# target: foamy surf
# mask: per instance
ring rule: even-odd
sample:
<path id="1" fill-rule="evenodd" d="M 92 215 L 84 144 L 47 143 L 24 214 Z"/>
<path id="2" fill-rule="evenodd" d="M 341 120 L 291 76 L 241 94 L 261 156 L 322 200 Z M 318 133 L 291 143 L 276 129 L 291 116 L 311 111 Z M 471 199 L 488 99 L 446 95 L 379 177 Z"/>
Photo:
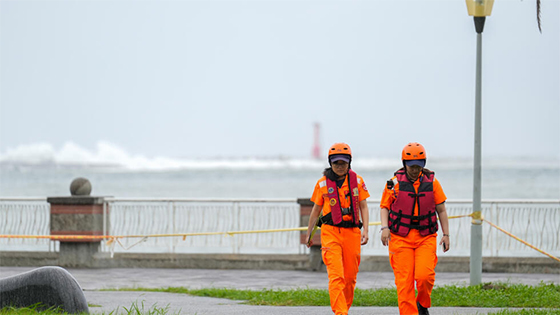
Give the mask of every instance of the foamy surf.
<path id="1" fill-rule="evenodd" d="M 48 143 L 39 143 L 20 145 L 0 153 L 0 165 L 7 166 L 78 167 L 94 167 L 136 171 L 210 170 L 228 169 L 233 170 L 269 170 L 282 169 L 305 170 L 318 170 L 328 166 L 326 160 L 319 160 L 308 158 L 282 156 L 264 157 L 224 157 L 202 158 L 197 157 L 181 158 L 158 156 L 152 157 L 130 154 L 123 148 L 115 144 L 105 141 L 99 141 L 93 150 L 89 150 L 72 142 L 67 142 L 59 149 Z M 483 167 L 494 169 L 560 169 L 560 158 L 533 158 L 515 157 L 513 158 L 483 158 Z M 395 169 L 401 167 L 398 157 L 390 158 L 354 157 L 352 164 L 355 169 L 364 170 L 378 170 Z M 471 157 L 429 157 L 428 168 L 441 169 L 455 169 L 460 170 L 472 169 L 473 163 Z"/>

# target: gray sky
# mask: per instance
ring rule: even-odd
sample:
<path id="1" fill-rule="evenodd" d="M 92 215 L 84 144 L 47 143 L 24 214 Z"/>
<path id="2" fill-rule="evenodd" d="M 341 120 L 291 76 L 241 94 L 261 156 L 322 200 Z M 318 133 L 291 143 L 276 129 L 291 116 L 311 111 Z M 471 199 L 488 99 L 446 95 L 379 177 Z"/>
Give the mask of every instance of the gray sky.
<path id="1" fill-rule="evenodd" d="M 398 157 L 403 146 L 410 141 L 423 142 L 431 156 L 473 157 L 476 33 L 464 1 L 341 0 L 113 1 L 0 1 L 0 153 L 23 144 L 48 143 L 58 148 L 69 141 L 92 151 L 99 140 L 113 143 L 132 154 L 173 157 L 310 156 L 313 139 L 313 122 L 322 123 L 321 143 L 325 152 L 328 145 L 342 141 L 349 143 L 356 155 L 371 157 Z M 538 32 L 534 0 L 496 0 L 483 34 L 483 156 L 537 156 L 560 157 L 560 0 L 542 0 L 542 34 Z"/>

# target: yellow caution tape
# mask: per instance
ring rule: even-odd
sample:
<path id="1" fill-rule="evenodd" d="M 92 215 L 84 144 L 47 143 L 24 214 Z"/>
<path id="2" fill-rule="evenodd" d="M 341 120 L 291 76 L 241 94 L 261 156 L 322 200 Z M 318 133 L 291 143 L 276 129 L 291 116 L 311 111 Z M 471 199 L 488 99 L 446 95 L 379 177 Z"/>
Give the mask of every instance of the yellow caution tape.
<path id="1" fill-rule="evenodd" d="M 299 228 L 271 229 L 267 230 L 255 230 L 237 231 L 215 232 L 184 233 L 168 234 L 131 235 L 119 235 L 115 236 L 107 235 L 0 235 L 0 238 L 6 238 L 38 239 L 67 240 L 97 239 L 99 240 L 108 239 L 110 243 L 122 238 L 134 238 L 157 237 L 183 237 L 184 240 L 189 236 L 201 236 L 224 235 L 232 236 L 238 234 L 245 234 L 266 233 L 279 232 L 302 231 L 307 230 L 307 227 L 301 227 Z"/>
<path id="2" fill-rule="evenodd" d="M 560 262 L 560 258 L 554 256 L 538 248 L 527 242 L 512 234 L 508 232 L 491 222 L 485 219 L 483 220 L 495 228 L 518 241 L 528 246 L 533 249 L 534 249 L 543 254 L 559 262 Z"/>
<path id="3" fill-rule="evenodd" d="M 448 219 L 462 218 L 465 217 L 471 217 L 473 216 L 472 212 L 471 214 L 464 215 L 448 216 Z"/>
<path id="4" fill-rule="evenodd" d="M 298 228 L 272 229 L 264 230 L 229 231 L 223 232 L 210 232 L 188 233 L 166 234 L 134 235 L 121 235 L 117 236 L 103 235 L 0 235 L 0 238 L 18 239 L 48 239 L 57 241 L 66 240 L 96 239 L 101 240 L 107 239 L 106 245 L 114 247 L 115 243 L 117 243 L 125 249 L 124 245 L 119 240 L 123 238 L 143 238 L 128 248 L 130 248 L 146 240 L 150 237 L 182 237 L 183 241 L 188 237 L 193 236 L 201 236 L 224 235 L 231 236 L 241 234 L 272 233 L 279 232 L 305 231 L 309 228 L 305 227 L 300 227 Z M 500 231 L 524 244 L 557 261 L 560 262 L 560 258 L 554 256 L 534 246 L 501 228 L 484 218 L 481 219 Z M 448 219 L 453 219 L 467 217 L 473 217 L 475 213 L 465 215 L 449 216 Z M 382 224 L 378 221 L 376 222 L 369 222 L 370 226 Z"/>
<path id="5" fill-rule="evenodd" d="M 107 235 L 0 235 L 0 238 L 12 238 L 35 239 L 39 239 L 64 240 L 74 240 L 93 239 L 102 240 L 107 239 L 107 246 L 119 239 L 126 238 L 135 238 L 158 237 L 182 237 L 185 241 L 187 237 L 194 236 L 226 235 L 231 236 L 239 234 L 273 233 L 280 232 L 302 231 L 306 231 L 308 227 L 299 227 L 297 228 L 274 229 L 260 230 L 230 231 L 222 232 L 210 232 L 188 233 L 164 234 L 134 235 L 119 235 L 115 236 Z M 449 219 L 451 219 L 471 216 L 473 215 L 461 215 L 457 216 L 450 216 Z M 381 225 L 381 222 L 377 221 L 378 222 L 369 222 L 369 226 L 377 225 Z"/>
<path id="6" fill-rule="evenodd" d="M 109 239 L 106 243 L 107 246 L 109 246 L 116 240 L 113 238 L 111 239 Z"/>

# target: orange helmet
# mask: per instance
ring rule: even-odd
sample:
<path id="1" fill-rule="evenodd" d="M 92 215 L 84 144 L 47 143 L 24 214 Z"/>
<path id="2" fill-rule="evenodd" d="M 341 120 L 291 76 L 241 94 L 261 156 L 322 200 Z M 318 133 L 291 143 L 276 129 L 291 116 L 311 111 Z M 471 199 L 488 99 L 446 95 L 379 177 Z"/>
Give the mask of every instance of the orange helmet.
<path id="1" fill-rule="evenodd" d="M 344 143 L 335 143 L 330 147 L 328 155 L 330 156 L 336 154 L 346 154 L 352 156 L 351 151 L 350 146 Z"/>
<path id="2" fill-rule="evenodd" d="M 331 146 L 329 150 L 328 155 L 329 164 L 333 163 L 333 159 L 335 159 L 334 161 L 342 159 L 343 160 L 349 163 L 351 162 L 352 156 L 351 150 L 348 144 L 342 143 L 336 143 Z"/>
<path id="3" fill-rule="evenodd" d="M 424 148 L 421 144 L 415 142 L 411 142 L 406 145 L 403 149 L 402 154 L 402 159 L 403 161 L 408 160 L 426 160 L 426 152 Z"/>

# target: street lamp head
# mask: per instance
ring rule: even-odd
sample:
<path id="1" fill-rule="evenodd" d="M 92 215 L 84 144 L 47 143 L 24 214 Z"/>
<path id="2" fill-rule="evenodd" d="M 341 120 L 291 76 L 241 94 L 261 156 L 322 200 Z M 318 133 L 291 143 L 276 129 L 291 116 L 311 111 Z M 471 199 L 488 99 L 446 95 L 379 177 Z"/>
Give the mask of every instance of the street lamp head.
<path id="1" fill-rule="evenodd" d="M 490 16 L 491 14 L 492 9 L 494 1 L 495 0 L 466 0 L 467 10 L 468 8 L 468 13 L 470 16 L 479 17 L 483 17 Z"/>

